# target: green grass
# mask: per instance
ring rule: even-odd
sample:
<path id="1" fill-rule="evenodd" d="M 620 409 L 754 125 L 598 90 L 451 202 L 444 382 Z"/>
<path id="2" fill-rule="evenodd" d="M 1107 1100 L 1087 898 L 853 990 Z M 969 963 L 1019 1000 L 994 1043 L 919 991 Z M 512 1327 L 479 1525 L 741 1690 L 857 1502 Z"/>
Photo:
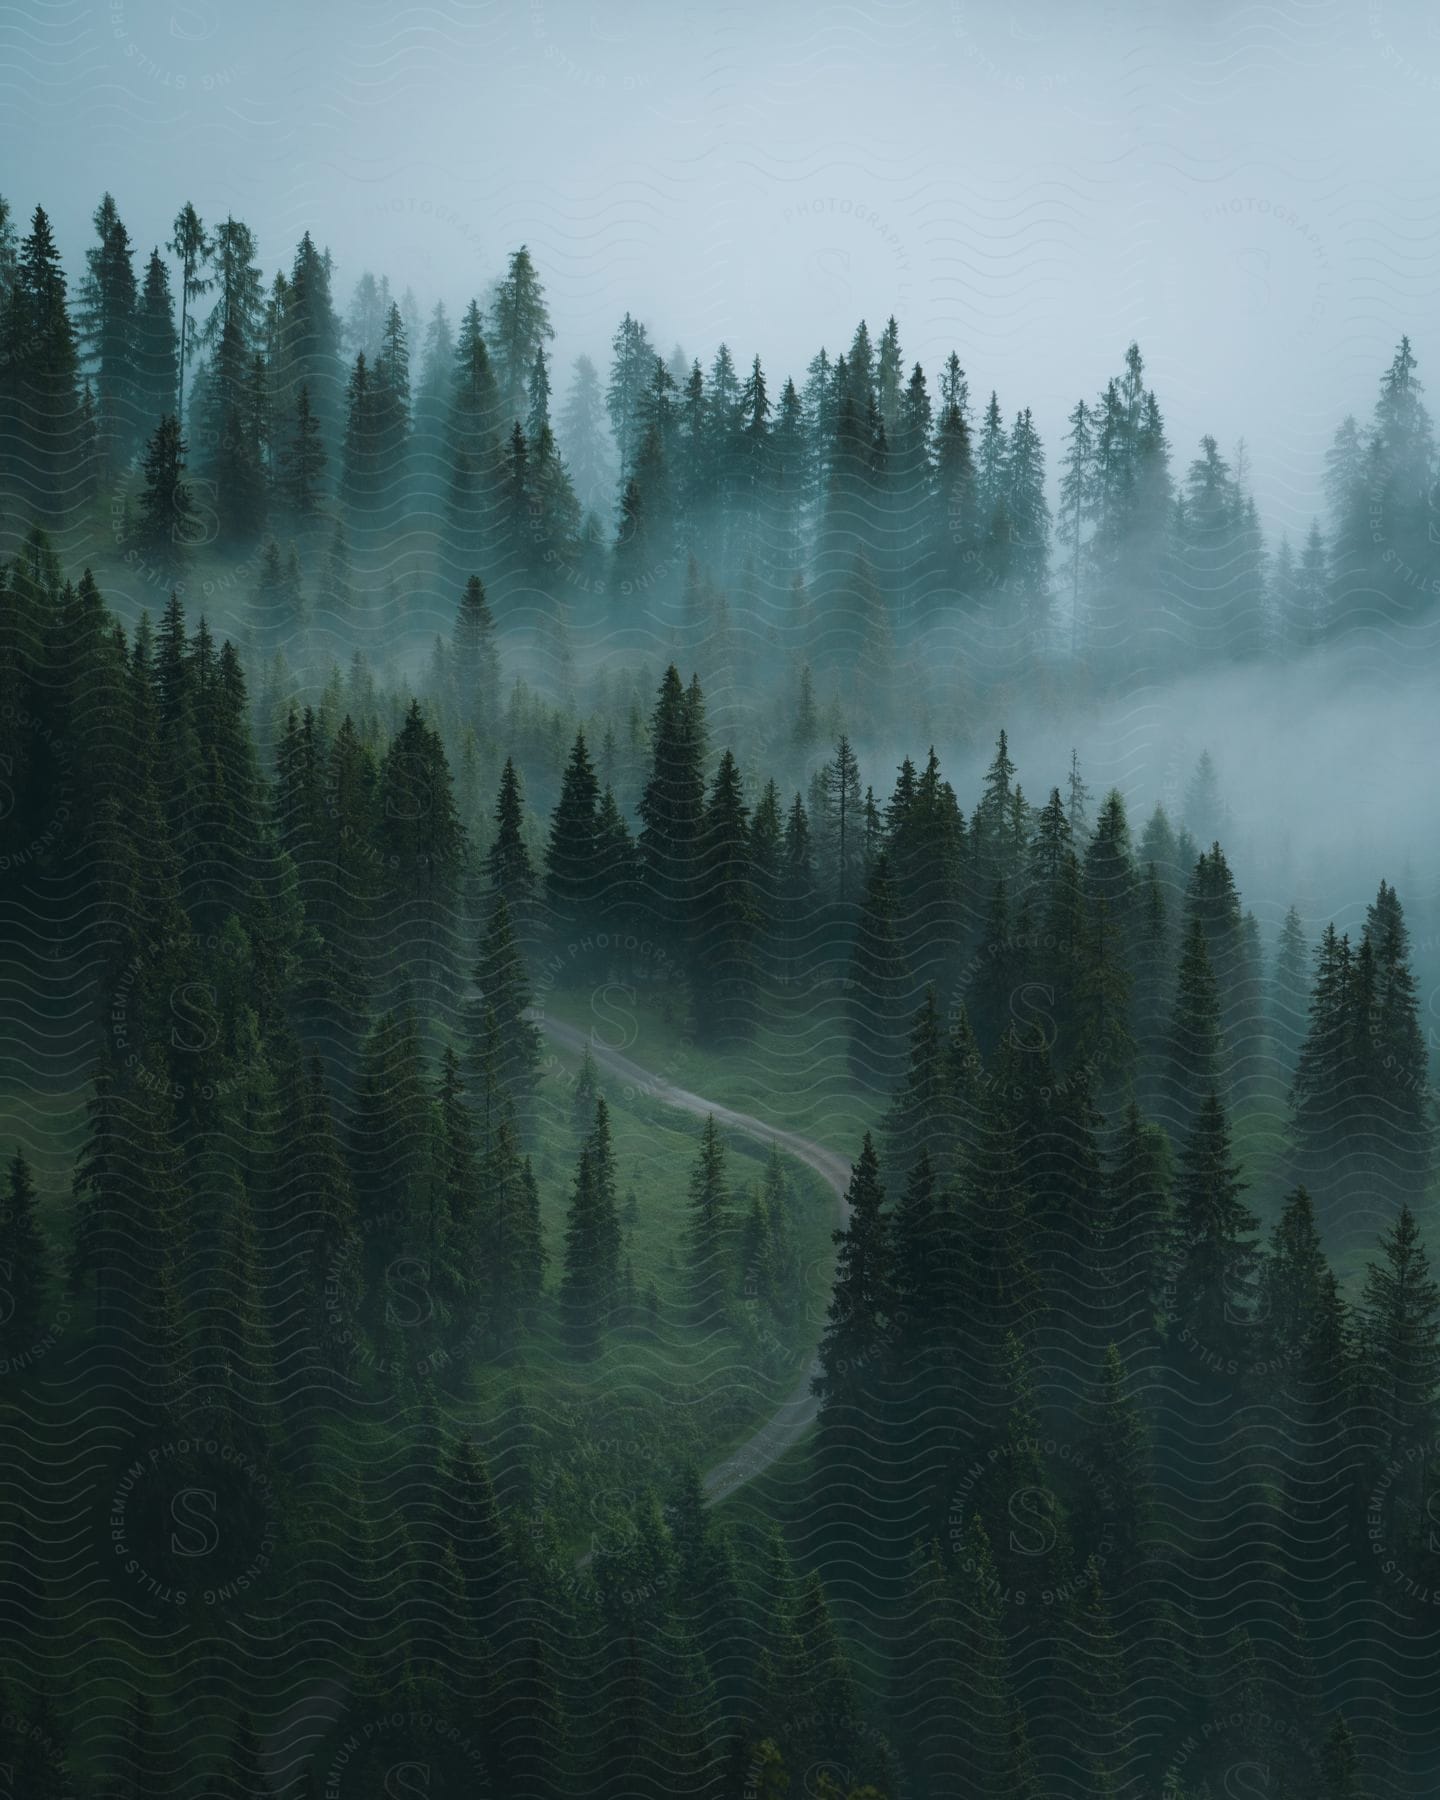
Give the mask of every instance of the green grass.
<path id="1" fill-rule="evenodd" d="M 615 1050 L 666 1081 L 782 1129 L 797 1132 L 853 1159 L 863 1136 L 884 1115 L 886 1097 L 856 1088 L 848 1068 L 849 1031 L 839 996 L 782 998 L 749 1042 L 708 1046 L 696 1036 L 682 1002 L 669 987 L 640 988 L 605 982 L 593 988 L 551 988 L 541 993 L 541 1010 L 582 1030 L 593 1030 L 596 1042 Z"/>
<path id="2" fill-rule="evenodd" d="M 663 1490 L 685 1461 L 705 1469 L 750 1434 L 789 1393 L 813 1354 L 829 1293 L 836 1208 L 834 1191 L 807 1166 L 787 1157 L 791 1227 L 805 1279 L 794 1315 L 756 1335 L 737 1299 L 733 1326 L 702 1333 L 689 1318 L 685 1268 L 689 1181 L 702 1121 L 600 1072 L 599 1087 L 610 1106 L 624 1249 L 641 1300 L 653 1292 L 657 1305 L 607 1333 L 599 1357 L 578 1361 L 564 1341 L 555 1295 L 562 1274 L 565 1221 L 583 1129 L 572 1103 L 578 1057 L 549 1044 L 539 1093 L 534 1157 L 549 1264 L 541 1314 L 509 1360 L 483 1360 L 438 1381 L 440 1406 L 455 1427 L 473 1430 L 483 1450 L 503 1461 L 517 1400 L 531 1425 L 533 1470 L 550 1523 L 566 1543 L 583 1545 L 599 1496 L 623 1497 L 650 1483 Z M 0 1146 L 22 1145 L 34 1169 L 42 1214 L 56 1264 L 63 1267 L 68 1239 L 72 1169 L 84 1136 L 86 1091 L 45 1092 L 19 1086 L 0 1096 Z M 740 1133 L 724 1133 L 737 1224 L 762 1176 L 767 1149 Z M 366 1427 L 342 1416 L 325 1435 L 337 1457 L 382 1458 L 394 1426 Z M 372 1371 L 361 1376 L 371 1403 L 383 1398 L 384 1379 Z M 716 1097 L 743 1106 L 744 1071 Z M 711 1054 L 704 1070 L 686 1070 L 697 1084 L 724 1065 Z"/>
<path id="3" fill-rule="evenodd" d="M 799 1309 L 780 1332 L 758 1344 L 729 1329 L 703 1334 L 689 1321 L 684 1274 L 689 1179 L 702 1123 L 648 1095 L 631 1092 L 601 1071 L 599 1087 L 610 1107 L 625 1251 L 641 1296 L 653 1289 L 659 1304 L 657 1317 L 608 1333 L 600 1356 L 580 1363 L 568 1351 L 560 1333 L 557 1309 L 549 1305 L 512 1364 L 479 1364 L 472 1373 L 468 1406 L 495 1428 L 516 1395 L 531 1414 L 548 1510 L 567 1542 L 585 1533 L 595 1490 L 623 1495 L 650 1483 L 662 1488 L 686 1460 L 705 1468 L 746 1437 L 790 1391 L 813 1352 L 828 1297 L 836 1206 L 833 1191 L 812 1170 L 787 1158 L 791 1226 L 806 1277 Z M 541 1083 L 539 1143 L 534 1157 L 550 1264 L 547 1289 L 559 1286 L 567 1204 L 582 1132 L 571 1105 L 577 1057 L 556 1051 Z M 763 1172 L 765 1150 L 739 1133 L 725 1134 L 728 1173 L 738 1217 Z"/>

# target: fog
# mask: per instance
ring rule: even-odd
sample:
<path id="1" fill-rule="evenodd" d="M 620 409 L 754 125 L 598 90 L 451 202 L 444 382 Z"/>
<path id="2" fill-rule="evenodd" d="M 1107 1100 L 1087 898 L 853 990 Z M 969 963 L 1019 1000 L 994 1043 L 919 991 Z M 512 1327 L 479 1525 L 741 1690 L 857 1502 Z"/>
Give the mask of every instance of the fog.
<path id="1" fill-rule="evenodd" d="M 1369 416 L 1379 375 L 1402 331 L 1414 337 L 1424 377 L 1439 351 L 1440 203 L 1432 176 L 1440 26 L 1420 0 L 1284 0 L 1278 5 L 881 3 L 855 8 L 737 4 L 692 12 L 643 0 L 424 5 L 122 0 L 87 6 L 22 0 L 0 12 L 0 184 L 22 218 L 38 200 L 52 214 L 74 287 L 101 186 L 114 191 L 139 252 L 164 239 L 184 198 L 213 220 L 232 210 L 257 230 L 266 274 L 285 264 L 306 228 L 333 252 L 339 309 L 366 268 L 454 314 L 528 242 L 552 306 L 556 395 L 581 351 L 604 367 L 618 317 L 633 310 L 661 349 L 708 357 L 723 338 L 742 366 L 758 350 L 776 391 L 821 345 L 845 349 L 858 319 L 899 318 L 904 356 L 935 372 L 955 348 L 979 406 L 993 386 L 1007 413 L 1034 406 L 1053 480 L 1066 414 L 1078 396 L 1093 397 L 1138 338 L 1182 475 L 1202 431 L 1244 451 L 1268 538 L 1300 537 L 1319 512 L 1324 454 L 1343 414 Z M 1031 800 L 1040 801 L 1078 748 L 1093 790 L 1123 789 L 1136 832 L 1157 800 L 1178 818 L 1195 757 L 1208 747 L 1224 783 L 1231 862 L 1269 935 L 1293 900 L 1312 935 L 1329 916 L 1354 924 L 1382 874 L 1400 884 L 1417 916 L 1434 908 L 1437 878 L 1427 828 L 1438 732 L 1429 681 L 1386 641 L 1351 640 L 1296 663 L 1211 673 L 1113 702 L 1062 708 L 991 694 L 963 722 L 946 713 L 942 675 L 927 720 L 965 805 L 973 799 L 997 728 L 1005 723 Z M 925 748 L 897 731 L 893 743 L 867 744 L 867 776 L 882 793 L 899 758 Z M 444 628 L 448 589 L 421 624 Z"/>
<path id="2" fill-rule="evenodd" d="M 905 354 L 933 372 L 954 347 L 980 396 L 996 387 L 1008 413 L 1032 404 L 1053 466 L 1066 411 L 1113 373 L 1130 338 L 1140 339 L 1182 468 L 1204 430 L 1230 451 L 1243 435 L 1266 527 L 1299 536 L 1318 509 L 1321 457 L 1341 415 L 1366 411 L 1397 337 L 1408 329 L 1427 373 L 1440 254 L 1440 204 L 1431 175 L 1440 29 L 1421 0 L 1283 0 L 1276 5 L 891 3 L 677 9 L 647 0 L 536 0 L 398 8 L 371 0 L 230 5 L 218 0 L 24 0 L 0 10 L 0 171 L 18 213 L 45 204 L 72 269 L 89 239 L 89 213 L 108 184 L 141 250 L 166 237 L 179 202 L 190 197 L 208 219 L 232 210 L 257 230 L 267 272 L 282 265 L 307 227 L 334 252 L 340 305 L 364 267 L 453 307 L 490 284 L 511 248 L 528 241 L 546 283 L 557 328 L 557 387 L 575 353 L 602 357 L 626 308 L 646 319 L 657 342 L 706 357 L 723 337 L 743 362 L 758 349 L 772 377 L 799 374 L 819 343 L 846 346 L 858 318 L 899 317 Z"/>

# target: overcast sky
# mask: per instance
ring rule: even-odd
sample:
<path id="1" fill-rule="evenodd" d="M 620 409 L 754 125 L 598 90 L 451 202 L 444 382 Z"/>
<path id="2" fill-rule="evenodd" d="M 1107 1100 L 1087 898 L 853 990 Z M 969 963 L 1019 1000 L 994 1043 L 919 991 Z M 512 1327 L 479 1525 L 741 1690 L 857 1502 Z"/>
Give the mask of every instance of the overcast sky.
<path id="1" fill-rule="evenodd" d="M 1412 0 L 1093 0 L 857 0 L 717 0 L 705 6 L 635 0 L 389 0 L 19 0 L 0 7 L 0 185 L 19 214 L 46 205 L 73 271 L 105 187 L 146 252 L 188 197 L 208 220 L 231 210 L 258 230 L 267 277 L 308 225 L 334 252 L 341 309 L 363 267 L 453 305 L 487 286 L 515 244 L 528 242 L 548 288 L 557 329 L 557 389 L 578 350 L 602 357 L 620 313 L 635 310 L 667 351 L 675 341 L 706 360 L 722 336 L 745 362 L 758 349 L 772 378 L 800 373 L 818 343 L 843 349 L 859 318 L 899 317 L 904 351 L 933 374 L 953 346 L 982 396 L 995 386 L 1007 413 L 1033 405 L 1053 463 L 1066 411 L 1118 369 L 1129 338 L 1139 338 L 1182 467 L 1207 429 L 1229 450 L 1243 433 L 1267 524 L 1299 533 L 1317 506 L 1320 458 L 1345 410 L 1370 411 L 1377 375 L 1408 330 L 1440 406 L 1439 8 Z"/>

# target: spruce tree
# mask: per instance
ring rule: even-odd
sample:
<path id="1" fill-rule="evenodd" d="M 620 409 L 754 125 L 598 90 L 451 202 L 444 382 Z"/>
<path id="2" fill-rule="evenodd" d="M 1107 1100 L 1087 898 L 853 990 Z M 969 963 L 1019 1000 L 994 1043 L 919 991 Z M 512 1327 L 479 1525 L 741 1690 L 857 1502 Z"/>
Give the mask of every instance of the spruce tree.
<path id="1" fill-rule="evenodd" d="M 1361 1319 L 1367 1382 L 1371 1391 L 1378 1425 L 1392 1458 L 1419 1458 L 1417 1486 L 1422 1498 L 1432 1481 L 1433 1436 L 1440 1413 L 1440 1287 L 1431 1275 L 1429 1261 L 1414 1214 L 1403 1204 L 1396 1222 L 1381 1238 L 1382 1261 L 1367 1264 Z"/>
<path id="2" fill-rule="evenodd" d="M 599 1354 L 603 1329 L 608 1319 L 613 1293 L 609 1272 L 608 1240 L 610 1235 L 604 1194 L 597 1178 L 596 1160 L 592 1142 L 585 1143 L 580 1153 L 566 1220 L 563 1273 L 559 1297 L 565 1338 L 575 1354 L 591 1358 Z"/>
<path id="3" fill-rule="evenodd" d="M 582 731 L 577 733 L 562 781 L 560 795 L 551 818 L 546 871 L 546 898 L 562 926 L 573 927 L 583 922 L 598 898 L 597 846 L 599 785 Z"/>
<path id="4" fill-rule="evenodd" d="M 893 1304 L 894 1256 L 878 1157 L 870 1133 L 866 1134 L 845 1195 L 846 1225 L 833 1234 L 837 1249 L 835 1277 L 813 1386 L 821 1401 L 822 1431 L 850 1441 L 858 1430 L 863 1435 L 865 1417 L 880 1404 L 883 1392 L 881 1381 Z"/>
<path id="5" fill-rule="evenodd" d="M 523 934 L 532 915 L 536 894 L 537 879 L 525 837 L 522 787 L 513 759 L 507 756 L 502 774 L 493 817 L 496 832 L 486 855 L 486 876 L 493 892 L 504 898 L 517 931 Z"/>
<path id="6" fill-rule="evenodd" d="M 308 384 L 302 383 L 297 396 L 292 430 L 280 453 L 281 491 L 288 505 L 301 518 L 310 518 L 319 510 L 322 494 L 322 480 L 327 461 L 320 422 L 313 411 Z"/>
<path id="7" fill-rule="evenodd" d="M 541 1057 L 540 1029 L 527 1017 L 534 998 L 524 954 L 515 936 L 504 893 L 497 894 L 488 917 L 474 973 L 476 995 L 471 1007 L 469 1032 L 472 1069 L 483 1069 L 499 1103 L 513 1108 L 523 1135 L 529 1132 Z"/>
<path id="8" fill-rule="evenodd" d="M 1199 1377 L 1232 1378 L 1246 1366 L 1260 1257 L 1256 1237 L 1259 1222 L 1241 1197 L 1248 1186 L 1232 1158 L 1229 1123 L 1213 1088 L 1203 1101 L 1182 1154 L 1175 1185 L 1175 1237 L 1172 1272 L 1166 1297 L 1170 1336 L 1182 1363 Z"/>
<path id="9" fill-rule="evenodd" d="M 1193 916 L 1188 927 L 1179 965 L 1167 1047 L 1165 1085 L 1167 1116 L 1184 1124 L 1195 1119 L 1206 1098 L 1223 1080 L 1220 1026 L 1220 999 L 1201 918 Z"/>
<path id="10" fill-rule="evenodd" d="M 3 1210 L 0 1214 L 0 1276 L 3 1280 L 7 1303 L 0 1307 L 0 1361 L 13 1372 L 21 1371 L 38 1347 L 43 1327 L 44 1305 L 51 1274 L 48 1249 L 37 1219 L 36 1193 L 31 1172 L 22 1150 L 18 1146 L 9 1165 Z"/>
<path id="11" fill-rule="evenodd" d="M 849 976 L 850 1006 L 850 1067 L 857 1081 L 884 1090 L 893 1087 L 905 1066 L 905 1023 L 914 999 L 914 984 L 897 932 L 897 908 L 889 877 L 888 860 L 882 853 L 870 873 L 853 946 Z"/>
<path id="12" fill-rule="evenodd" d="M 180 433 L 179 421 L 172 415 L 162 417 L 147 445 L 142 465 L 145 486 L 140 501 L 140 515 L 135 527 L 135 544 L 147 563 L 163 575 L 171 578 L 187 564 L 199 524 L 189 485 L 185 478 L 186 445 Z"/>
<path id="13" fill-rule="evenodd" d="M 178 259 L 181 266 L 181 322 L 179 336 L 178 386 L 174 409 L 179 416 L 184 416 L 186 363 L 194 348 L 198 332 L 198 323 L 192 310 L 194 303 L 208 292 L 213 284 L 202 272 L 214 248 L 192 203 L 187 202 L 178 212 L 172 228 L 172 237 L 167 246 Z"/>
<path id="14" fill-rule="evenodd" d="M 712 1330 L 719 1323 L 729 1296 L 728 1238 L 731 1225 L 729 1189 L 726 1176 L 724 1148 L 713 1114 L 707 1116 L 690 1181 L 687 1247 L 690 1304 L 696 1321 Z"/>
<path id="15" fill-rule="evenodd" d="M 732 753 L 726 751 L 720 762 L 696 842 L 696 897 L 694 982 L 697 1018 L 702 1033 L 713 1039 L 745 1037 L 753 1027 L 758 1006 L 756 941 L 760 921 L 754 886 L 749 811 L 744 801 L 739 768 Z"/>
<path id="16" fill-rule="evenodd" d="M 704 824 L 706 740 L 703 703 L 697 681 L 687 691 L 673 663 L 663 677 L 651 724 L 652 766 L 638 806 L 641 824 L 638 840 L 645 905 L 656 926 L 670 940 L 687 938 L 696 898 L 699 843 Z"/>
<path id="17" fill-rule="evenodd" d="M 168 271 L 156 248 L 151 252 L 136 318 L 134 382 L 135 422 L 138 439 L 142 441 L 160 419 L 177 413 L 179 340 L 175 324 Z"/>
<path id="18" fill-rule="evenodd" d="M 56 514 L 56 496 L 65 494 L 78 466 L 79 362 L 76 337 L 66 302 L 66 281 L 47 214 L 37 205 L 29 234 L 20 242 L 5 330 L 5 389 L 13 421 L 8 469 L 13 481 L 43 519 Z"/>

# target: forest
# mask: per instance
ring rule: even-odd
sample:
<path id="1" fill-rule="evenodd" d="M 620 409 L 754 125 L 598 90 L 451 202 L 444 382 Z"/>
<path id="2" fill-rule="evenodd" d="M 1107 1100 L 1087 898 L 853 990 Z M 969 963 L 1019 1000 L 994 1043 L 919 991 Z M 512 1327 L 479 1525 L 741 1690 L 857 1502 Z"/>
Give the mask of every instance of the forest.
<path id="1" fill-rule="evenodd" d="M 1366 1800 L 1431 1790 L 1440 1761 L 1440 1335 L 1431 987 L 1440 979 L 1440 895 L 1424 845 L 1376 844 L 1343 795 L 1299 848 L 1202 700 L 1234 681 L 1305 684 L 1388 647 L 1430 675 L 1440 578 L 1436 447 L 1410 338 L 1377 370 L 1373 414 L 1335 427 L 1324 513 L 1298 543 L 1266 540 L 1241 447 L 1173 447 L 1138 343 L 1047 449 L 1023 395 L 1002 401 L 960 362 L 908 366 L 892 316 L 782 378 L 726 346 L 692 358 L 625 312 L 608 362 L 558 365 L 543 272 L 522 244 L 456 315 L 366 271 L 345 303 L 317 222 L 268 278 L 251 228 L 188 204 L 133 236 L 107 192 L 81 266 L 66 271 L 47 212 L 0 205 L 0 1001 L 0 1773 L 23 1800 L 331 1800 L 420 1792 L 513 1800 L 1222 1800 Z M 1137 773 L 1117 764 L 1115 720 L 1188 681 L 1202 716 Z"/>

